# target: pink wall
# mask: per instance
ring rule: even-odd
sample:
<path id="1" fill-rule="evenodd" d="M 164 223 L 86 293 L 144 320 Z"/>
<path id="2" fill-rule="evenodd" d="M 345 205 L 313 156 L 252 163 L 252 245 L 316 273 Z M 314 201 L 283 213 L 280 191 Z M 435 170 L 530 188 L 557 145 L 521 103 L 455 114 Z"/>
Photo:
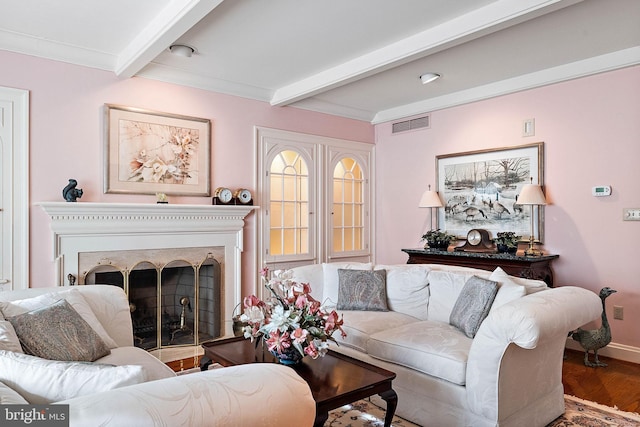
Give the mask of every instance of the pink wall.
<path id="1" fill-rule="evenodd" d="M 155 203 L 155 196 L 142 196 L 103 194 L 103 142 L 102 107 L 105 103 L 125 105 L 178 114 L 207 118 L 212 120 L 212 166 L 211 187 L 255 188 L 254 141 L 254 125 L 373 143 L 374 131 L 372 124 L 293 108 L 272 107 L 266 103 L 140 78 L 118 79 L 113 73 L 0 51 L 0 86 L 30 90 L 30 142 L 31 264 L 30 269 L 31 287 L 52 287 L 54 278 L 53 247 L 48 217 L 36 203 L 44 201 L 63 201 L 61 193 L 69 178 L 75 178 L 85 193 L 79 202 L 130 202 Z M 256 274 L 254 238 L 255 238 L 255 213 L 248 217 L 245 235 L 245 251 L 243 255 L 243 290 L 245 294 L 254 292 Z M 169 197 L 170 203 L 210 204 L 212 199 L 201 197 Z"/>
<path id="2" fill-rule="evenodd" d="M 429 226 L 429 210 L 416 207 L 428 184 L 435 185 L 435 156 L 471 150 L 511 146 L 541 141 L 545 142 L 545 173 L 546 195 L 551 204 L 546 207 L 545 250 L 561 256 L 553 265 L 557 285 L 576 285 L 598 292 L 601 287 L 609 286 L 619 291 L 606 300 L 614 342 L 640 348 L 640 264 L 639 260 L 640 222 L 622 222 L 623 208 L 640 207 L 640 67 L 633 67 L 431 113 L 432 128 L 392 136 L 389 123 L 376 125 L 377 189 L 377 263 L 404 263 L 408 258 L 400 249 L 420 247 L 420 236 Z M 591 197 L 591 187 L 602 184 L 612 185 L 612 196 L 600 198 Z M 522 121 L 535 117 L 535 137 L 522 137 Z M 624 320 L 612 320 L 613 305 L 624 306 Z"/>

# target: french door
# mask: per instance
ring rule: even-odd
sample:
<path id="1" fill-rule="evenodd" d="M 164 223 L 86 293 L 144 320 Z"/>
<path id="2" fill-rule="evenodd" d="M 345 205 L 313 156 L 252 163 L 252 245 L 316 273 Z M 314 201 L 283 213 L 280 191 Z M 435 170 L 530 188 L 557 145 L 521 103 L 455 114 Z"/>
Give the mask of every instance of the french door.
<path id="1" fill-rule="evenodd" d="M 337 261 L 368 261 L 372 260 L 371 199 L 373 185 L 371 181 L 374 147 L 370 144 L 265 128 L 256 128 L 256 135 L 258 159 L 257 186 L 260 197 L 258 258 L 258 265 L 265 265 L 273 269 L 286 268 L 313 263 Z"/>

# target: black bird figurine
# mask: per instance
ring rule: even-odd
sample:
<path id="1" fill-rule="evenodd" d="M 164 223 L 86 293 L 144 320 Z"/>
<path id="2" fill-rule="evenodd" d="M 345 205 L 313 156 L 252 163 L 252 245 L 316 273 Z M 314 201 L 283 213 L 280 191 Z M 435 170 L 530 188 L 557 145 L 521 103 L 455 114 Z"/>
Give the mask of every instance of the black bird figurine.
<path id="1" fill-rule="evenodd" d="M 590 367 L 606 367 L 607 364 L 598 360 L 598 350 L 608 345 L 612 340 L 610 326 L 608 322 L 605 307 L 605 299 L 609 296 L 617 291 L 608 287 L 605 287 L 600 290 L 599 295 L 602 301 L 601 327 L 594 330 L 585 330 L 580 328 L 568 334 L 583 347 L 585 351 L 584 361 L 584 365 Z M 594 362 L 589 362 L 589 351 L 593 351 L 594 355 Z"/>
<path id="2" fill-rule="evenodd" d="M 63 198 L 68 202 L 76 202 L 76 198 L 81 198 L 83 194 L 83 190 L 76 188 L 77 184 L 78 184 L 77 180 L 73 179 L 69 179 L 69 183 L 66 185 L 62 191 Z"/>

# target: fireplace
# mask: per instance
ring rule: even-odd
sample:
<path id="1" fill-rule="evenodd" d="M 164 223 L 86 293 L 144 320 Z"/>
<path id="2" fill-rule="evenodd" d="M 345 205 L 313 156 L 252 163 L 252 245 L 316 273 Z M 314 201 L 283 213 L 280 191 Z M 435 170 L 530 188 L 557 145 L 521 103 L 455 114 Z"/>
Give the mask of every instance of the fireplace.
<path id="1" fill-rule="evenodd" d="M 171 346 L 196 345 L 214 338 L 233 335 L 232 317 L 234 309 L 241 301 L 240 280 L 244 219 L 256 206 L 166 205 L 46 202 L 40 204 L 50 217 L 53 236 L 57 285 L 88 285 L 102 283 L 121 287 L 128 294 L 134 328 L 134 344 L 149 350 Z"/>

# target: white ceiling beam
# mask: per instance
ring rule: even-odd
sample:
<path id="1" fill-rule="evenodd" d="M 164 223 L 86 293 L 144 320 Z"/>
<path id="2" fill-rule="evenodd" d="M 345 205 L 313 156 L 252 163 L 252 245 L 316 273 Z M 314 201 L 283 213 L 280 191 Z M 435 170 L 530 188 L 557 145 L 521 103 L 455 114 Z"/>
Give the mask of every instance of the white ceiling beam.
<path id="1" fill-rule="evenodd" d="M 377 112 L 371 124 L 377 124 L 457 106 L 531 89 L 607 72 L 640 64 L 640 47 L 634 47 L 574 62 L 519 76 L 501 81 L 479 86 L 453 93 Z"/>
<path id="2" fill-rule="evenodd" d="M 445 49 L 480 37 L 583 1 L 584 0 L 522 0 L 515 2 L 511 0 L 499 0 L 486 6 L 405 39 L 356 58 L 276 90 L 270 105 L 284 106 L 355 81 Z"/>
<path id="3" fill-rule="evenodd" d="M 119 55 L 115 69 L 116 76 L 126 78 L 132 77 L 149 63 L 171 44 L 219 5 L 224 0 L 173 0 L 156 16 L 149 23 L 128 45 Z"/>

